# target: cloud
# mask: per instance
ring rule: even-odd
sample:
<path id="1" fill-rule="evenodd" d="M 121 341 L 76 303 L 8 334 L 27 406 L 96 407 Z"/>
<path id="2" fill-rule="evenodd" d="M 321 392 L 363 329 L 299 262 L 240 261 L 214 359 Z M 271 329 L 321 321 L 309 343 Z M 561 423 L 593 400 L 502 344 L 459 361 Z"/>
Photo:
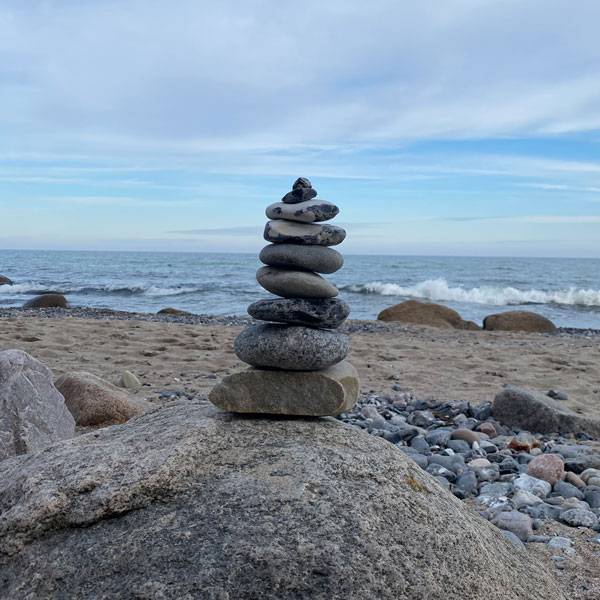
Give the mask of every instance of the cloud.
<path id="1" fill-rule="evenodd" d="M 0 72 L 0 128 L 6 149 L 73 152 L 167 152 L 171 157 L 210 152 L 300 151 L 307 146 L 325 149 L 354 143 L 375 145 L 423 138 L 470 139 L 497 136 L 550 135 L 599 129 L 600 82 L 593 66 L 600 60 L 600 47 L 594 42 L 600 7 L 594 0 L 581 0 L 576 11 L 559 0 L 535 0 L 525 3 L 472 0 L 440 0 L 430 3 L 342 0 L 303 2 L 302 26 L 298 26 L 298 6 L 273 0 L 244 4 L 230 0 L 217 3 L 164 2 L 135 0 L 62 3 L 61 10 L 47 10 L 44 1 L 4 3 L 0 9 L 0 64 L 11 65 Z"/>

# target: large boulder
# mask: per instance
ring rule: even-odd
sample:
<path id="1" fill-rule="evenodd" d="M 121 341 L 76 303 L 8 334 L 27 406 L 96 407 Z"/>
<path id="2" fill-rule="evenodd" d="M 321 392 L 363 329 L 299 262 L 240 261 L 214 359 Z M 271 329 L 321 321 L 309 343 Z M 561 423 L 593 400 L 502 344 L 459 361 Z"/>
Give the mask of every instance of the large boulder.
<path id="1" fill-rule="evenodd" d="M 67 408 L 75 419 L 77 425 L 101 427 L 123 423 L 131 418 L 152 408 L 152 405 L 143 398 L 138 397 L 119 388 L 97 376 L 86 372 L 72 372 L 59 376 L 54 383 L 56 387 L 64 397 Z"/>
<path id="2" fill-rule="evenodd" d="M 201 401 L 167 405 L 121 425 L 86 434 L 36 456 L 12 458 L 0 467 L 0 597 L 15 600 L 31 598 L 191 599 L 355 599 L 502 600 L 561 599 L 550 574 L 491 525 L 461 503 L 393 445 L 331 419 L 263 419 L 235 416 Z"/>
<path id="3" fill-rule="evenodd" d="M 56 441 L 73 437 L 75 433 L 75 423 L 65 404 L 64 398 L 53 385 L 51 372 L 45 365 L 25 352 L 15 349 L 0 352 L 0 461 L 12 456 L 39 451 Z"/>
<path id="4" fill-rule="evenodd" d="M 395 321 L 439 327 L 470 330 L 478 330 L 481 328 L 477 324 L 471 321 L 464 321 L 457 312 L 445 306 L 434 303 L 423 302 L 415 300 L 409 300 L 385 309 L 379 313 L 377 319 L 384 321 Z"/>
<path id="5" fill-rule="evenodd" d="M 483 329 L 491 331 L 499 330 L 504 331 L 519 331 L 539 333 L 552 333 L 556 331 L 556 326 L 548 319 L 536 313 L 528 311 L 522 311 L 511 311 L 490 315 L 484 318 L 483 323 Z"/>
<path id="6" fill-rule="evenodd" d="M 170 307 L 166 307 L 158 311 L 157 314 L 179 315 L 192 315 L 192 313 L 187 311 L 182 310 Z"/>
<path id="7" fill-rule="evenodd" d="M 50 293 L 37 296 L 24 303 L 23 308 L 63 308 L 67 309 L 70 308 L 69 302 L 67 300 L 63 295 Z"/>
<path id="8" fill-rule="evenodd" d="M 505 425 L 540 433 L 552 433 L 562 431 L 583 432 L 600 440 L 600 419 L 583 416 L 565 407 L 555 400 L 541 393 L 531 390 L 523 390 L 514 386 L 508 385 L 496 395 L 492 407 L 493 418 Z"/>
<path id="9" fill-rule="evenodd" d="M 11 285 L 14 283 L 10 279 L 2 275 L 0 275 L 0 286 L 3 285 Z"/>

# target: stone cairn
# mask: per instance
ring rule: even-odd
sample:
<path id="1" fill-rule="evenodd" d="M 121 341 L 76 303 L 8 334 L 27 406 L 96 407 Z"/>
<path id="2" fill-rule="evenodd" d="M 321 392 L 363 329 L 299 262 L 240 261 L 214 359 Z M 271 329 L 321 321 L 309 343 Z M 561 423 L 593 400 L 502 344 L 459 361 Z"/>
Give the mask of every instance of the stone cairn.
<path id="1" fill-rule="evenodd" d="M 262 249 L 258 258 L 266 265 L 257 271 L 257 280 L 261 286 L 280 298 L 257 301 L 249 306 L 248 313 L 262 323 L 250 325 L 238 335 L 234 343 L 236 356 L 252 367 L 223 379 L 210 393 L 209 400 L 220 408 L 235 412 L 316 416 L 334 415 L 346 412 L 356 403 L 359 391 L 358 375 L 353 366 L 344 360 L 349 348 L 347 338 L 335 330 L 349 315 L 349 306 L 337 297 L 339 290 L 317 273 L 332 274 L 343 266 L 343 255 L 329 247 L 341 243 L 346 235 L 345 229 L 320 222 L 331 220 L 339 213 L 338 207 L 328 201 L 316 199 L 317 193 L 307 178 L 299 178 L 282 200 L 267 207 L 266 214 L 269 219 L 265 227 L 264 238 L 271 243 Z"/>

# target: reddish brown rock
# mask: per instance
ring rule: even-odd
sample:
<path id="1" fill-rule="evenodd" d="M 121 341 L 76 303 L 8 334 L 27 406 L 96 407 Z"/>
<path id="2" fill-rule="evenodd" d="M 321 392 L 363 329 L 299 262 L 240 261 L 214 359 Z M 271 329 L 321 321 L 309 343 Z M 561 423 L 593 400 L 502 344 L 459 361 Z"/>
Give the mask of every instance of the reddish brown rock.
<path id="1" fill-rule="evenodd" d="M 483 329 L 491 331 L 499 330 L 504 331 L 519 331 L 539 333 L 552 333 L 556 331 L 555 325 L 548 319 L 536 313 L 528 311 L 507 311 L 507 312 L 490 315 L 484 318 L 483 323 Z"/>
<path id="2" fill-rule="evenodd" d="M 563 478 L 564 468 L 564 462 L 557 454 L 543 454 L 536 457 L 529 463 L 527 474 L 534 477 L 546 481 L 552 485 Z"/>
<path id="3" fill-rule="evenodd" d="M 484 422 L 477 426 L 475 430 L 482 433 L 486 434 L 490 438 L 494 438 L 498 435 L 496 429 L 492 423 L 488 422 Z"/>
<path id="4" fill-rule="evenodd" d="M 434 303 L 430 303 L 413 300 L 409 300 L 385 309 L 379 313 L 377 319 L 384 321 L 397 321 L 446 328 L 463 329 L 467 330 L 480 329 L 475 323 L 468 321 L 464 321 L 457 312 L 445 306 Z"/>
<path id="5" fill-rule="evenodd" d="M 55 386 L 64 397 L 68 409 L 73 416 L 77 425 L 103 427 L 111 425 L 122 424 L 134 416 L 145 412 L 152 408 L 151 404 L 144 399 L 133 395 L 94 375 L 86 372 L 72 372 L 61 376 L 55 381 Z"/>
<path id="6" fill-rule="evenodd" d="M 13 283 L 10 279 L 2 275 L 0 275 L 0 286 L 3 285 L 12 285 Z"/>

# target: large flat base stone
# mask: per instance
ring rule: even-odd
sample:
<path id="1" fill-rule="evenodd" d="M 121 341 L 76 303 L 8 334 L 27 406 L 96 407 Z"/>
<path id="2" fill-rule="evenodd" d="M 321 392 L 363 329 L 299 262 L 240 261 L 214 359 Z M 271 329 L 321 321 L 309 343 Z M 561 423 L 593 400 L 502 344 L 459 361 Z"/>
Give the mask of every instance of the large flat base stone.
<path id="1" fill-rule="evenodd" d="M 340 414 L 347 411 L 357 402 L 359 391 L 359 377 L 354 367 L 348 361 L 342 361 L 323 370 L 306 372 L 258 369 L 253 367 L 226 377 L 211 390 L 208 398 L 215 406 L 228 411 L 244 413 L 279 414 L 302 416 L 324 416 Z"/>

